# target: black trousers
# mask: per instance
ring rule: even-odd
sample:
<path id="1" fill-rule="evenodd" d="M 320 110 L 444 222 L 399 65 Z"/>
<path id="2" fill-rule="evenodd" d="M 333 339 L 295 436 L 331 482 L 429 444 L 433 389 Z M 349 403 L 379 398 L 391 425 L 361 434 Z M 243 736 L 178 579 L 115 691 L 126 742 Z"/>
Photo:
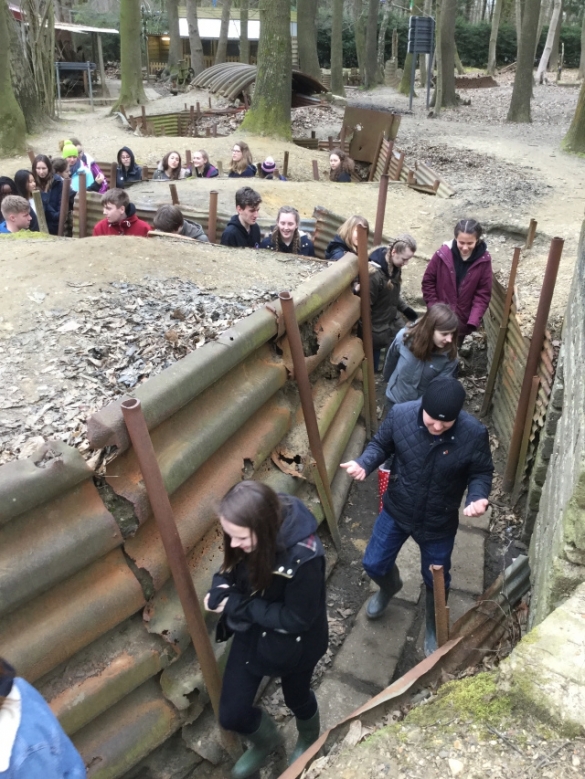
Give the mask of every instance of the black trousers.
<path id="1" fill-rule="evenodd" d="M 220 714 L 219 718 L 222 728 L 246 735 L 255 732 L 259 727 L 262 713 L 261 709 L 253 705 L 256 694 L 263 677 L 251 673 L 246 664 L 248 649 L 246 642 L 239 639 L 236 633 L 224 672 L 220 702 Z M 307 670 L 294 671 L 281 677 L 282 687 L 285 703 L 298 719 L 305 720 L 310 719 L 317 711 L 316 697 L 310 687 L 314 666 Z"/>

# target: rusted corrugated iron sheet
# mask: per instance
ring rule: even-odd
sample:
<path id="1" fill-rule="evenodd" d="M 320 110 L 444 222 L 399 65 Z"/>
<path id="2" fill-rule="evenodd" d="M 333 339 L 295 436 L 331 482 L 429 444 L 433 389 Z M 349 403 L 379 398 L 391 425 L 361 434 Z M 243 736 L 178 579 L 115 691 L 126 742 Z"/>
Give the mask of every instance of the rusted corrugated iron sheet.
<path id="1" fill-rule="evenodd" d="M 166 700 L 155 680 L 149 680 L 136 690 L 73 736 L 73 742 L 80 753 L 86 765 L 88 779 L 115 779 L 123 774 L 168 738 L 183 724 L 192 720 L 201 710 L 201 705 L 194 704 L 194 711 L 180 712 Z"/>
<path id="2" fill-rule="evenodd" d="M 171 495 L 226 441 L 239 430 L 244 421 L 248 419 L 284 385 L 287 379 L 287 372 L 284 365 L 274 360 L 268 346 L 259 350 L 204 392 L 152 431 L 152 441 L 167 490 Z M 135 451 L 131 449 L 116 459 L 108 466 L 106 480 L 116 493 L 132 503 L 139 522 L 144 523 L 150 514 L 150 507 Z"/>
<path id="3" fill-rule="evenodd" d="M 40 447 L 30 459 L 14 461 L 0 467 L 0 526 L 22 513 L 51 500 L 61 495 L 91 476 L 91 472 L 79 452 L 60 441 L 48 441 Z"/>
<path id="4" fill-rule="evenodd" d="M 278 318 L 281 304 L 276 300 L 271 306 L 272 310 L 262 309 L 255 312 L 223 333 L 218 339 L 205 345 L 150 379 L 138 388 L 134 395 L 140 399 L 149 430 L 154 429 L 265 343 L 279 333 Z M 303 323 L 318 313 L 341 294 L 357 274 L 357 256 L 350 255 L 310 278 L 295 290 L 295 305 L 299 322 Z M 97 448 L 115 444 L 121 452 L 130 446 L 120 407 L 120 401 L 115 401 L 88 419 L 88 437 L 93 447 Z"/>
<path id="5" fill-rule="evenodd" d="M 121 549 L 116 549 L 105 556 L 16 611 L 0 619 L 0 655 L 17 667 L 20 674 L 30 681 L 34 681 L 136 612 L 145 602 L 143 591 L 125 561 Z"/>
<path id="6" fill-rule="evenodd" d="M 498 436 L 505 447 L 509 445 L 515 420 L 528 352 L 529 340 L 523 333 L 520 326 L 515 305 L 512 303 L 502 358 L 493 396 L 492 415 Z M 555 356 L 550 334 L 547 330 L 537 370 L 541 381 L 534 413 L 529 447 L 526 462 L 531 462 L 534 457 L 538 434 L 544 423 L 555 372 L 554 360 Z M 506 290 L 494 276 L 490 306 L 484 320 L 488 345 L 488 359 L 491 363 L 502 315 Z"/>
<path id="7" fill-rule="evenodd" d="M 344 114 L 343 125 L 353 131 L 349 152 L 353 159 L 362 162 L 373 163 L 379 146 L 380 137 L 393 141 L 397 136 L 402 116 L 391 112 L 361 107 L 354 105 L 347 105 Z"/>
<path id="8" fill-rule="evenodd" d="M 59 497 L 24 514 L 0 528 L 0 615 L 8 612 L 32 599 L 85 567 L 122 543 L 122 535 L 112 515 L 106 509 L 97 492 L 92 480 L 86 480 Z"/>
<path id="9" fill-rule="evenodd" d="M 157 636 L 147 632 L 141 615 L 137 614 L 82 650 L 37 683 L 38 688 L 48 702 L 53 712 L 59 719 L 62 726 L 69 735 L 75 733 L 126 696 L 177 658 L 177 653 Z"/>
<path id="10" fill-rule="evenodd" d="M 262 463 L 285 434 L 290 424 L 290 410 L 279 398 L 269 401 L 198 469 L 172 496 L 171 504 L 183 546 L 188 552 L 207 533 L 216 520 L 215 510 L 218 498 L 244 477 L 249 477 Z M 170 575 L 167 561 L 156 524 L 152 518 L 125 545 L 125 552 L 139 568 L 148 572 L 152 579 L 155 590 L 159 590 Z"/>
<path id="11" fill-rule="evenodd" d="M 347 336 L 337 344 L 330 356 L 330 363 L 340 370 L 340 382 L 347 381 L 353 378 L 357 369 L 362 363 L 365 357 L 363 346 L 363 342 L 359 339 L 351 336 Z"/>

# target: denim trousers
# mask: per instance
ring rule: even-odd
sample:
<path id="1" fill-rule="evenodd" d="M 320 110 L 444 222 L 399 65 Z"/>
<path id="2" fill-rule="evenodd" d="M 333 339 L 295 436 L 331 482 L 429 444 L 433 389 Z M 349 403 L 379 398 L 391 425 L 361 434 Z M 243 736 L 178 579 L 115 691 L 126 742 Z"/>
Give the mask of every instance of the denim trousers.
<path id="1" fill-rule="evenodd" d="M 451 555 L 455 540 L 455 536 L 437 540 L 426 540 L 416 533 L 410 533 L 402 529 L 391 516 L 383 509 L 376 520 L 371 537 L 365 552 L 363 560 L 363 567 L 369 577 L 374 579 L 383 577 L 390 572 L 394 565 L 399 552 L 405 542 L 411 535 L 419 547 L 421 555 L 421 573 L 426 586 L 432 589 L 433 583 L 429 565 L 442 565 L 444 569 L 445 587 L 449 589 L 451 579 L 450 575 Z"/>

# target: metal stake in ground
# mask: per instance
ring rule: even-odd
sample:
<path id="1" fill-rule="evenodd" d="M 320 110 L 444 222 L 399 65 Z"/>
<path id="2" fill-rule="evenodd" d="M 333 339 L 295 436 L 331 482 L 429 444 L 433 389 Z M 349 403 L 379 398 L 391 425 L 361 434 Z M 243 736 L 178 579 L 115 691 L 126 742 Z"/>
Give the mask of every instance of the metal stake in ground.
<path id="1" fill-rule="evenodd" d="M 210 193 L 208 226 L 208 240 L 215 245 L 217 238 L 217 218 L 218 196 L 218 191 L 212 190 Z"/>
<path id="2" fill-rule="evenodd" d="M 221 688 L 221 679 L 193 581 L 188 567 L 187 560 L 176 525 L 171 506 L 142 410 L 140 400 L 134 398 L 122 402 L 121 406 L 128 433 L 136 455 L 152 510 L 158 528 L 187 624 L 214 712 L 218 717 Z M 235 733 L 222 731 L 223 742 L 230 755 L 235 759 L 241 754 L 241 745 Z"/>
<path id="3" fill-rule="evenodd" d="M 547 322 L 554 290 L 564 242 L 564 238 L 554 237 L 551 243 L 536 316 L 529 348 L 526 364 L 509 450 L 503 482 L 503 490 L 510 493 L 514 484 L 524 428 L 532 386 L 533 377 L 538 374 L 538 362 L 542 350 Z"/>
<path id="4" fill-rule="evenodd" d="M 373 242 L 375 247 L 381 243 L 385 214 L 387 195 L 389 183 L 389 176 L 387 173 L 381 175 L 379 187 L 378 200 Z"/>
<path id="5" fill-rule="evenodd" d="M 433 579 L 433 591 L 435 611 L 435 618 L 437 645 L 439 647 L 443 646 L 449 639 L 449 610 L 446 604 L 446 598 L 443 566 L 439 565 L 430 565 L 430 569 Z"/>
<path id="6" fill-rule="evenodd" d="M 78 193 L 79 201 L 79 238 L 85 238 L 87 235 L 87 198 L 86 175 L 85 170 L 80 170 L 78 175 L 79 187 Z"/>
<path id="7" fill-rule="evenodd" d="M 326 465 L 318 425 L 300 332 L 293 300 L 288 291 L 284 291 L 279 294 L 285 326 L 293 363 L 294 377 L 298 387 L 310 449 L 316 464 L 315 481 L 325 516 L 335 545 L 339 549 L 341 544 Z"/>
<path id="8" fill-rule="evenodd" d="M 68 178 L 63 180 L 62 192 L 60 208 L 58 228 L 58 236 L 63 236 L 65 224 L 69 211 L 69 199 L 71 183 L 71 179 Z"/>
<path id="9" fill-rule="evenodd" d="M 358 224 L 358 266 L 359 274 L 362 332 L 362 338 L 366 360 L 365 369 L 368 373 L 368 396 L 364 401 L 370 405 L 370 420 L 372 434 L 377 431 L 377 410 L 375 390 L 375 381 L 373 355 L 373 344 L 370 301 L 370 287 L 368 263 L 368 229 Z"/>

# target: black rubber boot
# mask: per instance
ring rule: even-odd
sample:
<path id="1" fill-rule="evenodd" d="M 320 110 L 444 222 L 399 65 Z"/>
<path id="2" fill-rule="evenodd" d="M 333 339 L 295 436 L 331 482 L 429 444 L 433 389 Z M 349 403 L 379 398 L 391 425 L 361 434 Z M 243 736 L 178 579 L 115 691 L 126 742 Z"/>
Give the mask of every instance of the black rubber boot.
<path id="1" fill-rule="evenodd" d="M 267 713 L 263 711 L 259 728 L 254 733 L 244 736 L 252 745 L 235 764 L 231 771 L 231 779 L 245 779 L 256 773 L 264 764 L 268 755 L 283 743 L 283 739 L 274 721 Z"/>
<path id="2" fill-rule="evenodd" d="M 296 723 L 298 734 L 298 739 L 295 748 L 290 756 L 288 764 L 291 765 L 301 755 L 318 739 L 320 731 L 320 718 L 318 709 L 313 716 L 307 720 L 300 720 L 296 717 Z"/>
<path id="3" fill-rule="evenodd" d="M 433 589 L 427 587 L 425 591 L 425 624 L 426 622 L 424 645 L 424 654 L 427 657 L 439 648 L 437 644 L 434 596 Z M 446 590 L 445 595 L 446 603 L 450 592 Z"/>
<path id="4" fill-rule="evenodd" d="M 374 582 L 378 585 L 380 589 L 372 595 L 368 602 L 366 610 L 366 614 L 369 619 L 377 619 L 382 615 L 392 597 L 400 591 L 403 585 L 397 565 L 395 565 L 385 577 L 371 577 Z"/>

